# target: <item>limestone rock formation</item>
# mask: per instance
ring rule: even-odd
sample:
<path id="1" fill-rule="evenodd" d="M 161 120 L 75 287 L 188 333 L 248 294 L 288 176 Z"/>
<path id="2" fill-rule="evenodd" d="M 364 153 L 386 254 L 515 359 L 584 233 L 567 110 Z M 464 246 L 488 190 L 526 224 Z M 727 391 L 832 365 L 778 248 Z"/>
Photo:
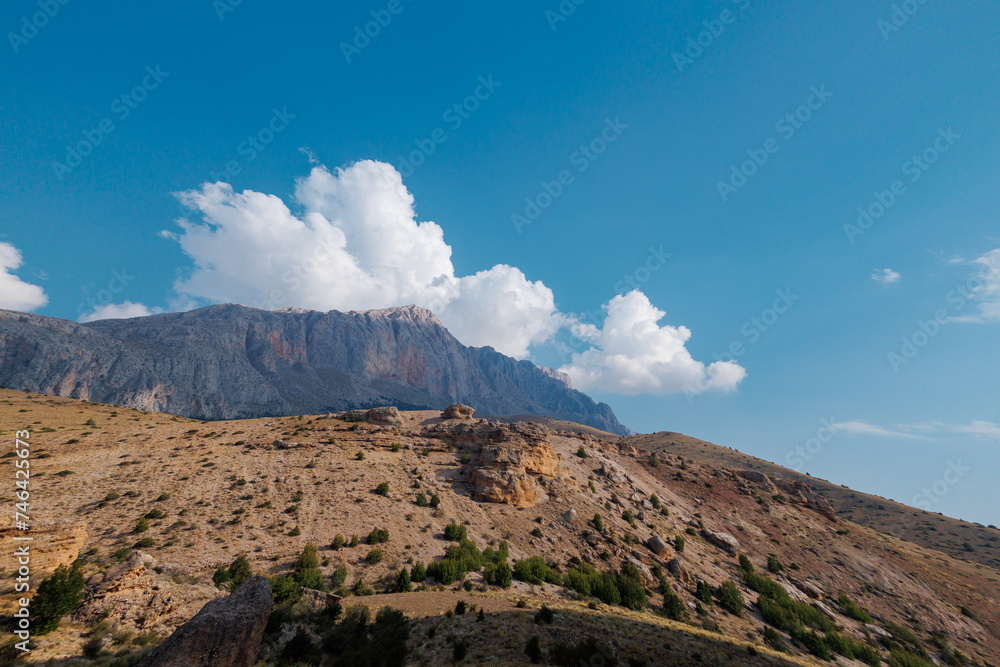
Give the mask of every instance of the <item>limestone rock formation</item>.
<path id="1" fill-rule="evenodd" d="M 255 664 L 260 645 L 272 606 L 271 584 L 266 577 L 256 576 L 247 580 L 229 596 L 210 601 L 189 621 L 180 627 L 140 663 L 140 667 L 251 667 Z"/>
<path id="2" fill-rule="evenodd" d="M 188 619 L 207 602 L 221 594 L 213 585 L 181 585 L 174 582 L 169 574 L 161 575 L 151 569 L 156 565 L 152 557 L 140 551 L 133 551 L 126 560 L 110 568 L 102 577 L 96 576 L 90 581 L 82 606 L 74 615 L 82 621 L 91 622 L 104 618 L 118 627 L 129 628 L 139 633 L 155 632 L 166 635 Z"/>
<path id="3" fill-rule="evenodd" d="M 331 412 L 393 404 L 403 409 L 442 409 L 460 399 L 481 412 L 493 415 L 534 414 L 581 423 L 622 435 L 630 434 L 606 404 L 598 404 L 534 364 L 505 356 L 488 347 L 470 348 L 458 342 L 431 312 L 414 306 L 343 313 L 299 310 L 269 311 L 235 305 L 218 305 L 186 312 L 82 324 L 43 316 L 0 310 L 0 386 L 211 420 Z"/>
<path id="4" fill-rule="evenodd" d="M 460 403 L 450 405 L 442 412 L 441 417 L 444 419 L 472 419 L 475 410 L 471 407 Z"/>
<path id="5" fill-rule="evenodd" d="M 348 411 L 334 415 L 335 417 L 352 421 L 362 421 L 377 425 L 390 426 L 401 426 L 403 422 L 399 409 L 394 406 L 382 406 L 364 410 L 354 410 Z"/>
<path id="6" fill-rule="evenodd" d="M 519 507 L 529 507 L 547 499 L 547 495 L 539 483 L 539 479 L 556 477 L 559 466 L 558 457 L 550 442 L 550 431 L 545 427 L 537 424 L 522 422 L 507 423 L 479 421 L 441 422 L 423 430 L 426 435 L 450 440 L 455 443 L 473 447 L 476 451 L 470 474 L 476 500 L 504 503 Z"/>

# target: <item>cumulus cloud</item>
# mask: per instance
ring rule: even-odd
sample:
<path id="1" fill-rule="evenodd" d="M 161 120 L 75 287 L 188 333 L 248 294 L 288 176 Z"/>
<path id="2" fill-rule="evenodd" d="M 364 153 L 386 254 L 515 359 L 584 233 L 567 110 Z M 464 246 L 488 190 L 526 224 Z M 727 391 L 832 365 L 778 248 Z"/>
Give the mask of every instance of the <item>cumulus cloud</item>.
<path id="1" fill-rule="evenodd" d="M 45 306 L 48 302 L 48 298 L 41 287 L 25 282 L 12 272 L 23 265 L 22 253 L 10 243 L 0 242 L 0 308 L 19 311 L 31 311 Z"/>
<path id="2" fill-rule="evenodd" d="M 124 319 L 148 316 L 162 311 L 158 308 L 152 309 L 141 303 L 135 303 L 130 301 L 126 301 L 120 304 L 108 304 L 99 306 L 91 313 L 85 314 L 78 319 L 79 322 L 84 323 L 100 320 L 113 319 Z"/>
<path id="3" fill-rule="evenodd" d="M 576 387 L 585 390 L 592 389 L 628 395 L 640 394 L 693 393 L 734 390 L 747 374 L 737 363 L 718 361 L 708 365 L 693 359 L 685 345 L 692 335 L 688 328 L 657 324 L 666 314 L 653 306 L 645 294 L 637 290 L 613 298 L 604 308 L 607 315 L 601 327 L 590 324 L 576 324 L 572 333 L 593 346 L 589 349 L 572 355 L 570 363 L 559 369 L 571 376 Z"/>
<path id="4" fill-rule="evenodd" d="M 574 357 L 568 371 L 575 383 L 612 392 L 620 389 L 628 393 L 730 390 L 745 376 L 745 370 L 733 363 L 716 363 L 706 367 L 692 358 L 683 345 L 690 335 L 688 329 L 656 326 L 662 316 L 639 291 L 607 304 L 609 317 L 602 330 L 582 331 L 580 322 L 559 311 L 553 292 L 540 281 L 530 281 L 520 269 L 503 263 L 467 276 L 457 276 L 441 226 L 431 221 L 417 221 L 413 198 L 394 166 L 374 161 L 363 161 L 332 171 L 320 165 L 298 181 L 289 203 L 276 196 L 252 191 L 235 192 L 227 183 L 215 183 L 178 194 L 179 200 L 195 214 L 178 221 L 179 230 L 161 234 L 176 241 L 195 266 L 174 284 L 176 304 L 234 302 L 271 310 L 294 306 L 319 310 L 355 310 L 415 304 L 431 310 L 462 343 L 474 346 L 489 346 L 518 359 L 528 357 L 531 347 L 549 341 L 567 326 L 586 334 L 598 348 Z"/>
<path id="5" fill-rule="evenodd" d="M 961 290 L 970 300 L 978 305 L 978 312 L 968 315 L 953 317 L 951 321 L 983 324 L 1000 322 L 1000 247 L 966 263 L 972 266 L 975 270 Z"/>
<path id="6" fill-rule="evenodd" d="M 889 268 L 884 269 L 875 269 L 871 277 L 876 282 L 886 285 L 896 283 L 901 279 L 901 275 L 897 272 Z"/>

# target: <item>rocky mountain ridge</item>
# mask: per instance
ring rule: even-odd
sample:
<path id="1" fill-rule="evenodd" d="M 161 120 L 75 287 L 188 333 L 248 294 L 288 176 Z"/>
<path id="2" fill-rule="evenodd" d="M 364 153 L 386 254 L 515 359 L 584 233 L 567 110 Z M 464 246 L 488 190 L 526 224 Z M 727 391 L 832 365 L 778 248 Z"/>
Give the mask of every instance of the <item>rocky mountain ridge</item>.
<path id="1" fill-rule="evenodd" d="M 457 341 L 431 312 L 414 306 L 376 310 L 326 313 L 296 309 L 268 311 L 235 305 L 218 305 L 192 311 L 121 320 L 103 320 L 86 324 L 12 311 L 0 311 L 0 386 L 211 420 L 329 412 L 394 404 L 404 409 L 441 408 L 460 401 L 487 415 L 534 414 L 574 421 L 621 435 L 630 434 L 608 406 L 572 389 L 564 374 L 502 355 L 490 347 L 468 348 Z"/>

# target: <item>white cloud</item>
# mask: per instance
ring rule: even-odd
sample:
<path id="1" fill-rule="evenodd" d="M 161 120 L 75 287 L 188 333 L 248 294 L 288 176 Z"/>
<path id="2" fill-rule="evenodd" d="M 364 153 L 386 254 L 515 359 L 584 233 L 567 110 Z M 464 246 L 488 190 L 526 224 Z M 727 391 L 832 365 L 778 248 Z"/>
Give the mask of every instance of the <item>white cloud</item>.
<path id="1" fill-rule="evenodd" d="M 540 281 L 530 281 L 520 269 L 502 263 L 468 276 L 457 276 L 442 228 L 432 221 L 417 222 L 413 198 L 393 166 L 369 160 L 331 171 L 319 165 L 308 176 L 297 180 L 290 206 L 278 197 L 248 190 L 238 193 L 222 182 L 178 194 L 180 201 L 197 214 L 198 220 L 179 219 L 179 231 L 161 233 L 179 244 L 195 265 L 188 275 L 176 281 L 174 303 L 190 307 L 198 303 L 233 302 L 268 309 L 299 307 L 320 310 L 357 310 L 414 304 L 430 309 L 459 340 L 470 346 L 490 346 L 517 359 L 527 357 L 531 346 L 549 341 L 564 327 L 580 328 L 580 324 L 558 310 L 553 292 Z M 686 328 L 658 327 L 656 323 L 662 316 L 639 291 L 608 303 L 610 317 L 603 330 L 586 331 L 599 349 L 573 359 L 571 375 L 574 383 L 613 392 L 679 392 L 693 386 L 695 392 L 734 389 L 746 372 L 735 363 L 715 363 L 708 367 L 693 360 L 683 345 L 691 334 Z"/>
<path id="2" fill-rule="evenodd" d="M 82 323 L 92 322 L 97 320 L 116 319 L 124 319 L 148 316 L 160 312 L 160 309 L 151 309 L 143 304 L 126 301 L 121 304 L 108 304 L 99 306 L 91 313 L 82 316 L 77 320 Z"/>
<path id="3" fill-rule="evenodd" d="M 871 277 L 875 281 L 881 284 L 892 284 L 897 282 L 901 279 L 901 275 L 889 268 L 884 269 L 875 269 Z"/>
<path id="4" fill-rule="evenodd" d="M 41 287 L 23 281 L 12 272 L 23 265 L 22 253 L 10 243 L 0 242 L 0 308 L 18 311 L 31 311 L 45 306 L 48 302 L 48 298 Z"/>
<path id="5" fill-rule="evenodd" d="M 981 323 L 1000 323 L 1000 247 L 966 263 L 977 269 L 964 285 L 964 291 L 972 301 L 977 302 L 979 307 L 979 313 L 950 318 L 953 322 Z"/>
<path id="6" fill-rule="evenodd" d="M 737 363 L 717 361 L 708 366 L 693 359 L 685 346 L 692 333 L 685 327 L 659 326 L 658 322 L 665 316 L 665 312 L 656 309 L 641 291 L 633 291 L 616 297 L 604 306 L 607 316 L 601 329 L 594 325 L 577 323 L 572 330 L 580 339 L 592 344 L 593 348 L 573 355 L 570 363 L 559 369 L 571 376 L 575 387 L 585 390 L 592 389 L 628 395 L 644 393 L 660 394 L 671 393 L 701 393 L 707 391 L 732 391 L 747 374 Z"/>
<path id="7" fill-rule="evenodd" d="M 928 440 L 937 439 L 947 435 L 963 435 L 972 436 L 976 438 L 1000 441 L 1000 424 L 979 420 L 974 420 L 968 424 L 950 424 L 938 421 L 930 421 L 908 424 L 899 424 L 892 428 L 887 428 L 861 421 L 841 422 L 832 424 L 836 429 L 847 433 L 880 437 Z"/>
<path id="8" fill-rule="evenodd" d="M 848 422 L 835 422 L 833 425 L 837 430 L 852 434 L 892 438 L 915 439 L 926 439 L 921 436 L 885 428 L 865 422 L 857 421 L 852 421 Z"/>

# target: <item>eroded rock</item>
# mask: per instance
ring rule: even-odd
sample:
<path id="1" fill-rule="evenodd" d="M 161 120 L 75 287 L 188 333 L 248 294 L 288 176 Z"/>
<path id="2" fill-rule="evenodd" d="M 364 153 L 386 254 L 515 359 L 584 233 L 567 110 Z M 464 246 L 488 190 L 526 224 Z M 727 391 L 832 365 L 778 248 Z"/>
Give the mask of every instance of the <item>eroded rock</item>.
<path id="1" fill-rule="evenodd" d="M 229 596 L 210 601 L 189 621 L 178 628 L 170 637 L 154 650 L 140 663 L 140 667 L 252 667 L 255 663 L 272 605 L 270 581 L 265 577 L 255 576 L 247 580 Z"/>

